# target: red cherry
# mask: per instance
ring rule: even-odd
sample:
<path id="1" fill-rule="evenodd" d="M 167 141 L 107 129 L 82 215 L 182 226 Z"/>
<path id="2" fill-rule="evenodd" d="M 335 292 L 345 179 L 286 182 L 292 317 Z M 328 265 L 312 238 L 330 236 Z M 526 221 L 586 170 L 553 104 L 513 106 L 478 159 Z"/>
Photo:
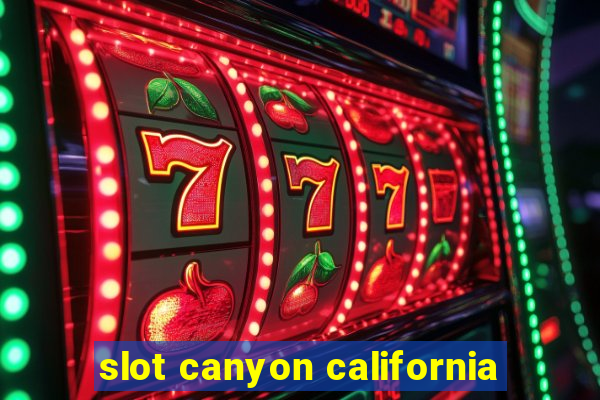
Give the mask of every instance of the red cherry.
<path id="1" fill-rule="evenodd" d="M 426 287 L 431 284 L 435 286 L 438 280 L 448 275 L 449 269 L 449 262 L 446 260 L 441 260 L 432 264 L 427 270 L 421 279 L 420 284 L 422 287 Z"/>
<path id="2" fill-rule="evenodd" d="M 429 134 L 422 130 L 415 131 L 413 136 L 420 147 L 427 152 L 436 153 L 436 154 L 440 152 L 443 144 L 438 139 L 432 138 Z"/>
<path id="3" fill-rule="evenodd" d="M 393 249 L 393 238 L 387 242 L 385 256 L 377 260 L 371 267 L 361 288 L 361 297 L 366 302 L 373 302 L 378 301 L 390 294 L 397 292 L 405 282 L 407 277 L 408 269 L 405 261 L 403 257 L 396 254 Z"/>
<path id="4" fill-rule="evenodd" d="M 298 133 L 306 133 L 308 130 L 308 124 L 304 114 L 282 101 L 272 101 L 267 102 L 265 105 L 265 110 L 274 123 L 285 129 L 290 129 L 294 128 Z"/>
<path id="5" fill-rule="evenodd" d="M 367 107 L 363 109 L 351 106 L 346 106 L 345 111 L 346 115 L 357 131 L 370 140 L 379 144 L 387 144 L 392 140 L 393 136 L 398 130 L 396 126 L 392 123 L 391 116 L 383 113 L 376 109 L 371 107 Z"/>
<path id="6" fill-rule="evenodd" d="M 220 281 L 209 282 L 202 274 L 199 263 L 195 262 L 189 262 L 185 269 L 183 282 L 180 287 L 165 292 L 153 299 L 145 313 L 142 324 L 142 340 L 153 342 L 151 346 L 161 351 L 175 351 L 189 347 L 167 343 L 173 341 L 208 341 L 213 340 L 222 334 L 232 315 L 234 302 L 232 289 L 227 283 Z"/>
<path id="7" fill-rule="evenodd" d="M 296 315 L 304 315 L 311 311 L 316 304 L 318 297 L 318 290 L 313 284 L 303 283 L 298 283 L 289 290 L 281 303 L 280 312 L 282 319 L 290 319 Z"/>

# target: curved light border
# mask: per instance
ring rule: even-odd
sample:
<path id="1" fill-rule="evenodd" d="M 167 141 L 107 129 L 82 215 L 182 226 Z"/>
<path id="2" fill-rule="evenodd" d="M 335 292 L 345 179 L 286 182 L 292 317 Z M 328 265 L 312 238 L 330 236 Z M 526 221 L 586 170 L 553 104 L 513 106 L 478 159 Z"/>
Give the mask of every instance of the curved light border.
<path id="1" fill-rule="evenodd" d="M 506 211 L 511 217 L 513 228 L 511 242 L 516 244 L 514 271 L 513 277 L 518 287 L 523 303 L 522 314 L 529 323 L 522 331 L 527 331 L 530 346 L 526 346 L 531 352 L 530 356 L 536 363 L 535 367 L 537 386 L 536 397 L 540 397 L 544 400 L 550 400 L 549 387 L 546 364 L 544 360 L 544 351 L 539 328 L 539 319 L 536 310 L 536 302 L 535 289 L 531 281 L 531 274 L 527 252 L 527 244 L 524 238 L 524 228 L 521 222 L 521 215 L 516 194 L 516 187 L 514 183 L 513 163 L 511 157 L 511 150 L 508 142 L 507 123 L 505 116 L 502 73 L 502 51 L 501 47 L 502 39 L 502 14 L 504 7 L 503 0 L 496 0 L 489 3 L 491 7 L 491 33 L 488 38 L 488 55 L 486 59 L 487 65 L 491 73 L 487 80 L 487 93 L 491 106 L 490 110 L 493 130 L 498 134 L 499 151 L 498 160 L 504 172 L 502 185 L 506 190 L 505 198 L 509 207 Z M 519 270 L 520 274 L 515 273 Z"/>
<path id="2" fill-rule="evenodd" d="M 552 22 L 548 21 L 550 20 L 549 13 L 550 3 L 554 4 L 553 0 L 550 0 L 546 10 L 546 20 L 542 17 L 533 10 L 527 0 L 515 0 L 515 6 L 518 12 L 525 22 L 533 29 L 541 35 L 547 35 L 549 31 L 552 32 Z"/>
<path id="3" fill-rule="evenodd" d="M 549 93 L 550 63 L 553 27 L 555 16 L 555 0 L 548 0 L 546 21 L 548 26 L 542 42 L 542 46 L 540 66 L 539 95 L 538 107 L 539 117 L 540 148 L 542 156 L 542 162 L 547 196 L 561 268 L 564 283 L 568 290 L 570 298 L 570 309 L 581 340 L 581 346 L 585 353 L 588 362 L 596 378 L 596 382 L 600 387 L 600 365 L 593 341 L 590 336 L 583 312 L 578 292 L 575 286 L 575 276 L 572 271 L 572 267 L 558 198 L 550 141 L 549 112 Z"/>

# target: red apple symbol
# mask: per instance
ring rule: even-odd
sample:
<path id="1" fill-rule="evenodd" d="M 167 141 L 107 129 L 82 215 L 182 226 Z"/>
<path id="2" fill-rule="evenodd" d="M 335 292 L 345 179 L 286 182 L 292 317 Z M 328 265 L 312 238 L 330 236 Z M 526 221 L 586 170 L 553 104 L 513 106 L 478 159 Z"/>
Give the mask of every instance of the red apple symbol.
<path id="1" fill-rule="evenodd" d="M 392 139 L 394 134 L 398 132 L 398 128 L 392 123 L 391 116 L 383 113 L 379 110 L 373 107 L 358 108 L 348 104 L 345 108 L 345 113 L 357 131 L 370 140 L 379 144 L 388 144 Z"/>
<path id="2" fill-rule="evenodd" d="M 378 301 L 390 294 L 397 292 L 405 282 L 408 274 L 407 260 L 402 256 L 395 253 L 393 248 L 394 246 L 393 238 L 387 242 L 385 255 L 376 261 L 371 267 L 361 288 L 361 297 L 366 302 L 373 302 Z"/>
<path id="3" fill-rule="evenodd" d="M 275 124 L 285 129 L 294 129 L 299 133 L 305 134 L 308 130 L 308 123 L 304 115 L 290 104 L 285 99 L 282 101 L 272 100 L 267 102 L 265 105 L 266 112 Z"/>
<path id="4" fill-rule="evenodd" d="M 193 261 L 188 263 L 184 271 L 183 280 L 178 287 L 165 292 L 154 298 L 148 307 L 143 318 L 141 332 L 143 341 L 151 341 L 151 347 L 161 351 L 175 351 L 190 347 L 167 342 L 198 341 L 208 341 L 213 340 L 222 334 L 232 315 L 234 300 L 232 289 L 227 283 L 220 281 L 210 282 L 203 276 L 199 262 Z"/>

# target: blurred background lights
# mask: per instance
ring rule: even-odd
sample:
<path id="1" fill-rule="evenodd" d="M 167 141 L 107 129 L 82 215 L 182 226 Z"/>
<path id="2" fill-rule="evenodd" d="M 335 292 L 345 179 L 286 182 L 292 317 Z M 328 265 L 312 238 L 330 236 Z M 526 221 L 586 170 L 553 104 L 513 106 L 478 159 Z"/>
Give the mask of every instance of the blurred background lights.
<path id="1" fill-rule="evenodd" d="M 4 398 L 4 400 L 31 400 L 31 398 L 28 393 L 22 390 L 15 390 L 13 391 L 8 393 Z"/>
<path id="2" fill-rule="evenodd" d="M 18 244 L 14 243 L 7 243 L 0 247 L 0 272 L 7 274 L 15 274 L 19 272 L 24 268 L 26 261 L 26 253 L 24 249 Z"/>
<path id="3" fill-rule="evenodd" d="M 0 190 L 9 191 L 15 189 L 19 185 L 20 179 L 20 174 L 18 170 L 12 163 L 8 162 L 0 162 Z"/>
<path id="4" fill-rule="evenodd" d="M 0 77 L 3 77 L 9 74 L 11 68 L 11 64 L 10 60 L 6 54 L 2 51 L 0 51 Z"/>
<path id="5" fill-rule="evenodd" d="M 5 152 L 11 151 L 14 147 L 16 143 L 17 139 L 16 138 L 16 134 L 14 130 L 11 126 L 4 123 L 0 123 L 0 151 Z"/>
<path id="6" fill-rule="evenodd" d="M 19 288 L 7 288 L 0 296 L 0 316 L 7 321 L 15 321 L 20 319 L 27 313 L 29 306 L 29 299 L 25 291 Z"/>
<path id="7" fill-rule="evenodd" d="M 20 371 L 28 365 L 30 358 L 30 349 L 28 344 L 22 339 L 15 338 L 7 341 L 3 344 L 0 350 L 0 364 L 5 371 L 15 373 Z"/>
<path id="8" fill-rule="evenodd" d="M 0 203 L 0 230 L 5 231 L 13 231 L 17 229 L 21 226 L 23 219 L 23 214 L 20 207 L 15 203 L 7 201 L 7 202 Z"/>
<path id="9" fill-rule="evenodd" d="M 12 94 L 6 87 L 2 86 L 0 86 L 0 113 L 6 113 L 10 111 L 12 109 L 14 101 Z"/>

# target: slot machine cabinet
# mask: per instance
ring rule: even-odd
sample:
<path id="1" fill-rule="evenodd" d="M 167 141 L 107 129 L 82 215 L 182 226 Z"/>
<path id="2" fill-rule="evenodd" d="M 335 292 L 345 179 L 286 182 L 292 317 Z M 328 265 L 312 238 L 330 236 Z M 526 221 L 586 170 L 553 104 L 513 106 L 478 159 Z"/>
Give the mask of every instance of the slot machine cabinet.
<path id="1" fill-rule="evenodd" d="M 61 266 L 53 277 L 60 279 L 64 360 L 55 365 L 65 374 L 65 389 L 71 397 L 86 398 L 97 395 L 93 388 L 93 341 L 114 340 L 161 341 L 162 352 L 182 350 L 168 346 L 169 341 L 220 340 L 447 340 L 509 340 L 509 361 L 518 365 L 500 206 L 480 87 L 474 92 L 462 78 L 448 81 L 395 62 L 321 29 L 272 6 L 223 2 L 224 8 L 198 2 L 191 6 L 175 1 L 154 2 L 76 1 L 37 1 L 32 8 L 38 40 L 46 127 L 40 135 L 46 137 L 54 208 L 46 217 L 55 227 L 56 248 L 51 252 Z M 448 33 L 443 29 L 422 43 L 442 52 Z M 511 393 L 522 392 L 517 366 L 509 383 Z M 476 31 L 461 25 L 456 33 L 472 44 Z M 429 27 L 433 22 L 418 8 L 413 23 Z M 431 74 L 443 60 L 416 53 L 431 62 Z M 445 54 L 460 59 L 466 50 L 458 48 Z M 473 25 L 475 20 L 470 13 L 461 15 Z"/>

